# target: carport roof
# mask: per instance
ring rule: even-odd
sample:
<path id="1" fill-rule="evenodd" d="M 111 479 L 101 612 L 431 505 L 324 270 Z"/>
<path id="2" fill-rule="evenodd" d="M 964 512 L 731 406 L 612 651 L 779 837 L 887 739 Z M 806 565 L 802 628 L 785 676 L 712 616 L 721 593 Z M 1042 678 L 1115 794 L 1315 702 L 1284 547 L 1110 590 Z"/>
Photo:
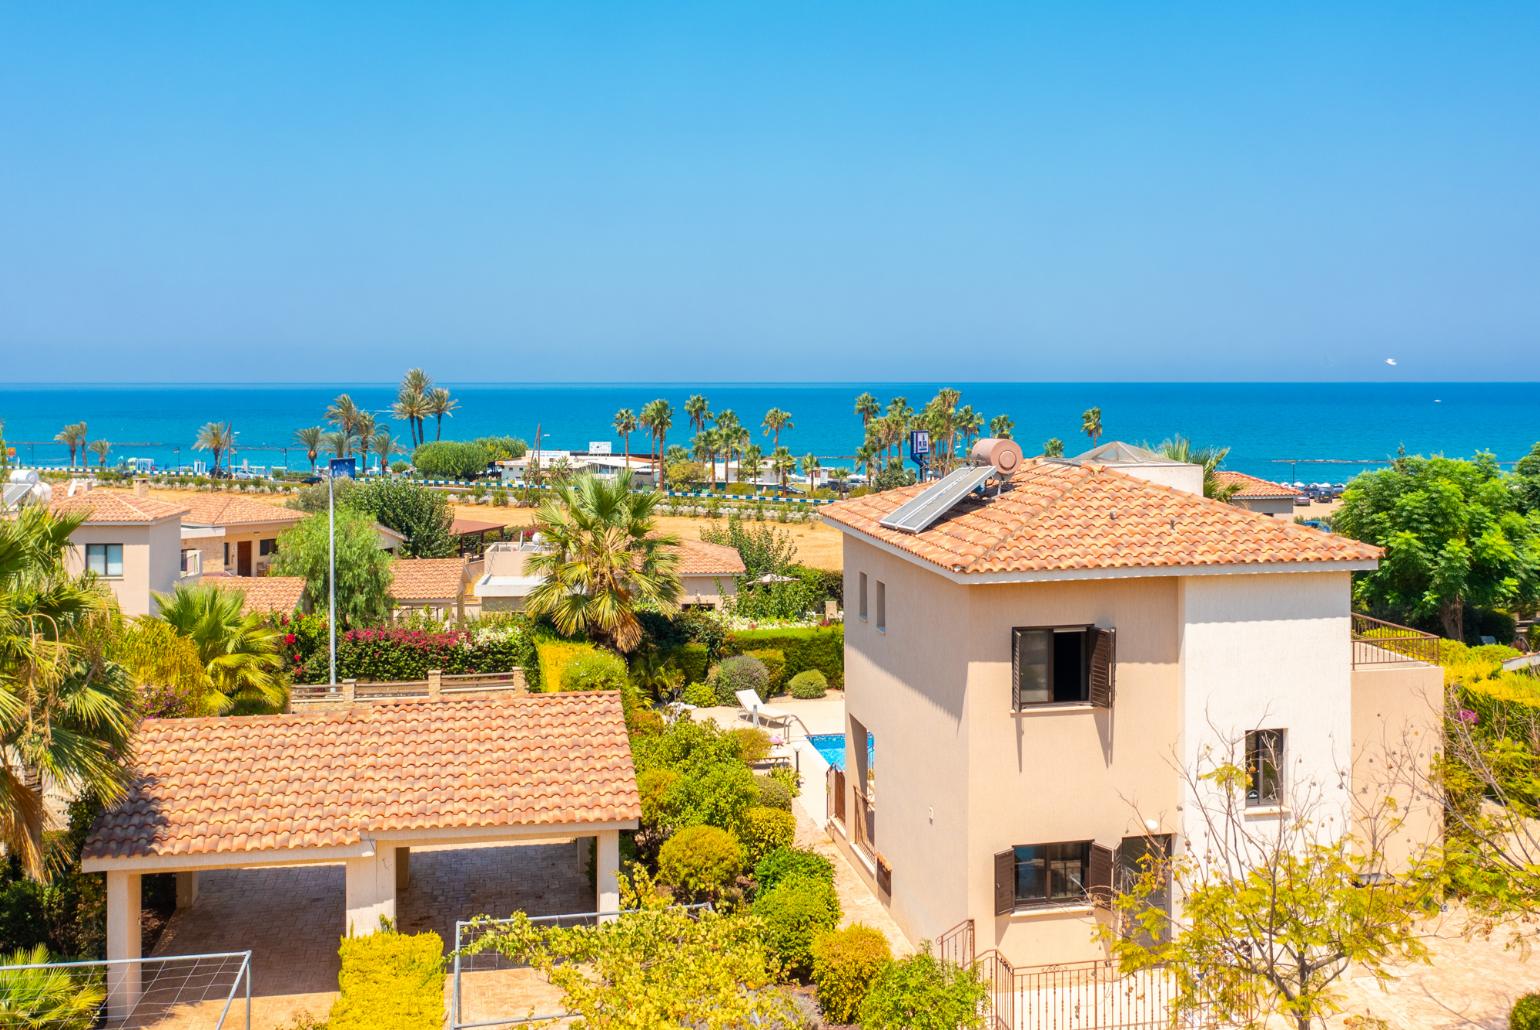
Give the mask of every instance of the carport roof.
<path id="1" fill-rule="evenodd" d="M 544 695 L 487 694 L 452 698 L 361 703 L 342 711 L 255 717 L 145 720 L 135 741 L 134 781 L 126 797 L 99 817 L 83 851 L 88 863 L 226 856 L 238 860 L 361 845 L 375 837 L 466 831 L 633 823 L 641 813 L 619 695 L 614 692 L 575 692 Z"/>

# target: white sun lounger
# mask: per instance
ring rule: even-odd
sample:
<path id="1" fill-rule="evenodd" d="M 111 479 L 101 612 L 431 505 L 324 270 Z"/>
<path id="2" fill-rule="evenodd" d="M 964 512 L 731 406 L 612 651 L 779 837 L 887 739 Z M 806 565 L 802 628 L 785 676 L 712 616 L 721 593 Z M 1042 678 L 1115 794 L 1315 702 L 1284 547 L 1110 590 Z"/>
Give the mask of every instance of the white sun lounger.
<path id="1" fill-rule="evenodd" d="M 735 692 L 735 696 L 742 710 L 753 722 L 756 726 L 761 723 L 786 725 L 792 714 L 767 705 L 762 701 L 754 690 L 746 689 Z"/>

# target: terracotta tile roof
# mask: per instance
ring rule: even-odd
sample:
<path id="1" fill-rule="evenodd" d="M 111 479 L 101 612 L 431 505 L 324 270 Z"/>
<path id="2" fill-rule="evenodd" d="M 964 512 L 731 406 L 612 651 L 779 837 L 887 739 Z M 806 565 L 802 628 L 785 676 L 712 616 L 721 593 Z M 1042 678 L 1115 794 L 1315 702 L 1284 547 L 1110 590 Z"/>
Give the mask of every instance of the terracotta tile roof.
<path id="1" fill-rule="evenodd" d="M 735 548 L 725 545 L 713 544 L 696 540 L 682 539 L 676 549 L 679 555 L 679 575 L 743 575 L 746 570 L 743 560 Z"/>
<path id="2" fill-rule="evenodd" d="M 50 507 L 58 514 L 86 514 L 86 523 L 151 523 L 180 514 L 187 509 L 185 505 L 114 491 L 93 489 L 72 497 L 55 498 Z"/>
<path id="3" fill-rule="evenodd" d="M 221 589 L 240 592 L 244 595 L 243 610 L 246 614 L 291 613 L 299 608 L 305 586 L 305 578 L 296 576 L 240 576 L 211 574 L 203 577 L 201 581 Z"/>
<path id="4" fill-rule="evenodd" d="M 836 526 L 858 531 L 941 568 L 960 574 L 1016 573 L 1375 560 L 1380 554 L 1379 548 L 1149 482 L 1105 467 L 1035 459 L 1017 471 L 1009 488 L 983 498 L 974 494 L 922 533 L 909 534 L 879 526 L 880 519 L 923 490 L 923 486 L 906 487 L 840 502 L 823 509 L 823 518 Z"/>
<path id="5" fill-rule="evenodd" d="M 452 520 L 451 534 L 457 536 L 481 533 L 504 529 L 503 523 L 481 521 L 465 518 L 457 517 Z"/>
<path id="6" fill-rule="evenodd" d="M 640 810 L 632 761 L 618 692 L 536 694 L 487 694 L 444 699 L 364 703 L 343 711 L 234 718 L 149 719 L 136 736 L 135 780 L 126 797 L 99 818 L 83 850 L 86 859 L 233 854 L 354 845 L 368 838 L 402 832 L 622 822 L 639 819 Z"/>
<path id="7" fill-rule="evenodd" d="M 1238 472 L 1221 470 L 1214 474 L 1220 484 L 1226 486 L 1235 485 L 1239 489 L 1232 495 L 1233 499 L 1277 498 L 1293 498 L 1300 492 L 1295 488 Z"/>
<path id="8" fill-rule="evenodd" d="M 297 523 L 305 517 L 304 512 L 230 493 L 199 494 L 187 499 L 184 504 L 187 510 L 182 519 L 183 524 L 205 526 L 225 526 L 264 523 Z"/>
<path id="9" fill-rule="evenodd" d="M 452 600 L 460 597 L 464 585 L 466 562 L 461 556 L 453 558 L 429 559 L 398 558 L 391 563 L 392 579 L 391 594 L 397 601 L 412 600 Z"/>

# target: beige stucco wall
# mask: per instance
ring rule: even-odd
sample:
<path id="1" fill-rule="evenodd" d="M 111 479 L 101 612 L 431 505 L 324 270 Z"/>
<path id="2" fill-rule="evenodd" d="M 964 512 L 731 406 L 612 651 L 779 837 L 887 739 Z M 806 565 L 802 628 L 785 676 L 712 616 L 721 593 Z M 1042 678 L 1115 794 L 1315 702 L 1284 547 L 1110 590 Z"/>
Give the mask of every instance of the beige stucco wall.
<path id="1" fill-rule="evenodd" d="M 274 556 L 260 554 L 262 540 L 275 540 L 282 532 L 291 527 L 290 523 L 245 525 L 225 528 L 223 536 L 204 536 L 190 528 L 182 546 L 202 552 L 203 572 L 227 572 L 238 575 L 238 547 L 241 542 L 248 542 L 251 548 L 253 566 L 251 575 L 265 575 Z M 227 543 L 230 560 L 227 566 L 224 558 Z"/>
<path id="2" fill-rule="evenodd" d="M 1258 498 L 1232 499 L 1231 503 L 1235 506 L 1254 512 L 1282 518 L 1292 519 L 1295 511 L 1295 506 L 1292 498 L 1286 497 L 1279 498 Z"/>
<path id="3" fill-rule="evenodd" d="M 65 556 L 66 570 L 73 575 L 79 575 L 85 568 L 85 545 L 90 544 L 121 544 L 123 548 L 123 575 L 119 577 L 101 577 L 100 581 L 110 589 L 123 613 L 130 616 L 154 613 L 158 610 L 151 593 L 171 593 L 180 577 L 181 541 L 179 523 L 173 518 L 150 524 L 101 525 L 97 524 L 81 525 L 71 536 L 71 545 Z"/>
<path id="4" fill-rule="evenodd" d="M 1437 667 L 1412 662 L 1358 667 L 1352 673 L 1353 777 L 1354 827 L 1360 842 L 1374 841 L 1392 872 L 1404 869 L 1414 854 L 1439 841 L 1443 826 L 1441 810 L 1415 785 L 1426 775 L 1441 744 L 1443 709 L 1443 670 Z M 1379 799 L 1393 798 L 1393 808 L 1387 812 Z"/>
<path id="5" fill-rule="evenodd" d="M 726 599 L 736 594 L 736 579 L 731 576 L 717 576 L 683 575 L 681 579 L 682 592 L 680 603 L 687 605 L 705 605 L 715 608 L 721 608 Z"/>

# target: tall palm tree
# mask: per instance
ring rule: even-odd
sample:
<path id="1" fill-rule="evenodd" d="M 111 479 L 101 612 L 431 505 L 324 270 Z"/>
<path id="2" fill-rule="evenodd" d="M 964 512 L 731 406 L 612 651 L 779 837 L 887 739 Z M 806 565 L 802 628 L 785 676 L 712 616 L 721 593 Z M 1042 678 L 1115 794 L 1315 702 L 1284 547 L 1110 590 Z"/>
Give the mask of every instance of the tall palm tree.
<path id="1" fill-rule="evenodd" d="M 716 484 L 716 457 L 721 447 L 721 432 L 713 427 L 697 432 L 694 442 L 693 457 L 706 466 L 708 479 L 713 489 Z"/>
<path id="2" fill-rule="evenodd" d="M 104 439 L 99 439 L 90 443 L 89 448 L 98 458 L 98 464 L 100 468 L 105 468 L 107 463 L 107 458 L 111 450 L 112 446 L 110 442 Z"/>
<path id="3" fill-rule="evenodd" d="M 809 493 L 817 490 L 817 474 L 821 468 L 821 463 L 817 456 L 810 452 L 804 455 L 801 462 L 803 474 L 809 478 Z"/>
<path id="4" fill-rule="evenodd" d="M 452 397 L 450 392 L 447 388 L 435 387 L 426 394 L 426 409 L 428 414 L 435 418 L 435 440 L 441 439 L 442 419 L 447 416 L 452 417 L 454 411 L 460 407 L 460 402 Z"/>
<path id="5" fill-rule="evenodd" d="M 381 475 L 389 471 L 389 464 L 392 456 L 403 453 L 399 442 L 390 432 L 388 428 L 380 427 L 373 435 L 373 449 L 379 460 Z"/>
<path id="6" fill-rule="evenodd" d="M 729 485 L 732 481 L 731 466 L 736 450 L 740 444 L 740 438 L 743 434 L 743 428 L 739 418 L 733 409 L 725 409 L 716 416 L 716 428 L 721 438 L 721 449 L 725 452 L 724 463 L 724 482 Z"/>
<path id="7" fill-rule="evenodd" d="M 869 483 L 874 475 L 874 467 L 878 460 L 879 452 L 877 446 L 872 440 L 868 439 L 857 451 L 854 457 L 857 463 L 863 467 L 865 475 Z"/>
<path id="8" fill-rule="evenodd" d="M 87 440 L 87 424 L 82 422 L 65 425 L 53 439 L 64 444 L 68 447 L 70 467 L 75 467 L 77 452 L 83 455 Z"/>
<path id="9" fill-rule="evenodd" d="M 1060 439 L 1056 437 L 1048 439 L 1044 444 L 1043 451 L 1043 457 L 1062 457 L 1064 453 L 1064 442 Z"/>
<path id="10" fill-rule="evenodd" d="M 1171 438 L 1164 440 L 1155 450 L 1169 460 L 1182 463 L 1200 465 L 1203 469 L 1203 496 L 1222 501 L 1228 501 L 1239 489 L 1239 483 L 1221 484 L 1218 474 L 1223 461 L 1228 455 L 1229 447 L 1195 447 L 1191 441 L 1177 433 Z"/>
<path id="11" fill-rule="evenodd" d="M 612 423 L 614 431 L 622 437 L 625 459 L 625 469 L 630 470 L 630 462 L 629 439 L 630 435 L 638 430 L 639 426 L 636 416 L 633 410 L 629 408 L 622 408 L 616 412 Z"/>
<path id="12" fill-rule="evenodd" d="M 795 457 L 787 447 L 777 447 L 772 453 L 769 461 L 772 472 L 777 476 L 780 489 L 784 494 L 787 490 L 789 483 L 789 476 L 795 472 L 797 463 Z"/>
<path id="13" fill-rule="evenodd" d="M 429 399 L 423 393 L 410 391 L 404 385 L 392 407 L 392 413 L 394 417 L 407 423 L 411 440 L 414 447 L 418 446 L 425 442 L 424 422 L 430 411 Z"/>
<path id="14" fill-rule="evenodd" d="M 871 421 L 881 412 L 881 406 L 875 397 L 870 392 L 862 392 L 856 399 L 854 409 L 855 413 L 862 419 L 863 430 L 870 425 Z"/>
<path id="15" fill-rule="evenodd" d="M 743 447 L 741 451 L 739 468 L 740 474 L 740 481 L 748 482 L 758 487 L 758 480 L 763 467 L 763 451 L 758 445 L 750 443 Z"/>
<path id="16" fill-rule="evenodd" d="M 636 613 L 639 604 L 669 612 L 676 610 L 682 589 L 678 573 L 677 538 L 657 534 L 654 511 L 661 497 L 656 491 L 632 492 L 629 469 L 609 481 L 585 474 L 559 486 L 536 513 L 535 524 L 548 548 L 530 555 L 529 570 L 543 581 L 530 592 L 527 607 L 532 616 L 549 616 L 563 634 L 588 633 L 606 639 L 624 654 L 635 650 L 644 635 Z"/>
<path id="17" fill-rule="evenodd" d="M 693 430 L 697 432 L 704 430 L 713 417 L 707 400 L 702 394 L 696 394 L 689 397 L 683 407 L 685 413 Z"/>
<path id="18" fill-rule="evenodd" d="M 375 416 L 369 411 L 360 411 L 355 418 L 352 431 L 358 446 L 360 456 L 359 469 L 360 473 L 367 472 L 369 455 L 372 448 L 375 429 Z"/>
<path id="19" fill-rule="evenodd" d="M 791 414 L 777 407 L 772 407 L 765 415 L 762 423 L 764 427 L 765 435 L 772 435 L 772 451 L 779 449 L 779 435 L 782 430 L 794 428 Z"/>
<path id="20" fill-rule="evenodd" d="M 216 475 L 219 470 L 221 457 L 225 452 L 233 450 L 234 440 L 234 432 L 230 422 L 209 422 L 199 429 L 194 445 L 194 449 L 211 451 L 213 457 L 212 470 Z"/>
<path id="21" fill-rule="evenodd" d="M 1099 406 L 1090 408 L 1083 412 L 1081 426 L 1082 430 L 1090 439 L 1092 448 L 1094 448 L 1103 432 L 1102 413 Z"/>
<path id="22" fill-rule="evenodd" d="M 225 710 L 260 711 L 282 711 L 286 698 L 281 634 L 261 614 L 243 614 L 243 596 L 237 590 L 226 590 L 206 583 L 189 587 L 179 585 L 170 596 L 155 594 L 161 616 L 176 632 L 194 643 L 212 684 L 226 697 Z"/>
<path id="23" fill-rule="evenodd" d="M 957 422 L 957 427 L 962 439 L 964 452 L 969 450 L 973 441 L 979 437 L 983 429 L 984 423 L 983 417 L 969 405 L 965 405 L 958 411 Z"/>
<path id="24" fill-rule="evenodd" d="M 123 669 L 106 658 L 111 636 L 111 601 L 88 578 L 68 575 L 64 556 L 82 517 L 59 517 L 45 507 L 27 506 L 13 518 L 0 521 L 0 843 L 35 879 L 45 876 L 43 843 L 46 820 L 44 789 L 48 781 L 93 791 L 108 804 L 120 797 L 127 777 L 123 762 L 133 724 L 134 689 Z"/>
<path id="25" fill-rule="evenodd" d="M 356 427 L 361 412 L 351 397 L 345 393 L 339 395 L 326 410 L 326 417 L 350 443 L 356 435 Z"/>
<path id="26" fill-rule="evenodd" d="M 350 448 L 350 439 L 347 434 L 339 431 L 325 434 L 323 441 L 326 447 L 331 450 L 334 456 L 339 458 L 345 456 Z"/>
<path id="27" fill-rule="evenodd" d="M 672 405 L 666 400 L 660 398 L 647 403 L 644 407 L 638 422 L 648 430 L 653 440 L 655 479 L 659 489 L 666 489 L 666 471 L 662 463 L 663 453 L 665 449 L 667 432 L 672 426 L 673 412 Z"/>
<path id="28" fill-rule="evenodd" d="M 989 430 L 992 437 L 1000 439 L 1011 439 L 1014 426 L 1014 420 L 1006 414 L 1000 414 L 989 420 Z"/>
<path id="29" fill-rule="evenodd" d="M 312 471 L 314 471 L 323 441 L 324 429 L 319 426 L 301 428 L 295 432 L 294 436 L 297 443 L 304 448 Z"/>

